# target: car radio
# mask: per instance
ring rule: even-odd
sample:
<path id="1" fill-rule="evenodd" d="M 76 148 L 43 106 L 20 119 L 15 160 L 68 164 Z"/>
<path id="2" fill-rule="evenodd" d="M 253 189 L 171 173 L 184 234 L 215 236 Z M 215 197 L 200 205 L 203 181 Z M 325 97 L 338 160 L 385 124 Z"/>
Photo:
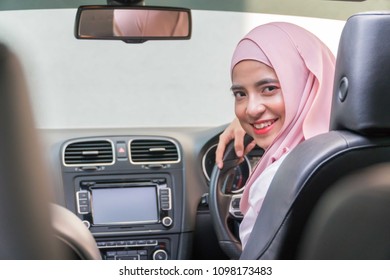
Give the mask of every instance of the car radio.
<path id="1" fill-rule="evenodd" d="M 76 192 L 77 213 L 93 233 L 100 232 L 108 233 L 122 231 L 156 231 L 169 229 L 173 224 L 173 208 L 171 188 L 167 186 L 166 179 L 162 178 L 161 179 L 139 180 L 123 180 L 119 179 L 101 180 L 80 180 Z"/>

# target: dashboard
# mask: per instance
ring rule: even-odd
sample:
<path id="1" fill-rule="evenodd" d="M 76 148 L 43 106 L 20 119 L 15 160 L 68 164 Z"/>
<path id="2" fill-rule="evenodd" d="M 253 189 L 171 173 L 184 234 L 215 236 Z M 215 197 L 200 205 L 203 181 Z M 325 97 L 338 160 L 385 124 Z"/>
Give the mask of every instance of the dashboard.
<path id="1" fill-rule="evenodd" d="M 216 146 L 219 135 L 226 126 L 211 128 L 158 128 L 120 129 L 56 130 L 41 130 L 45 146 L 50 148 L 50 159 L 53 170 L 54 200 L 69 209 L 79 217 L 94 236 L 103 259 L 110 260 L 119 259 L 123 260 L 208 259 L 222 259 L 226 258 L 218 246 L 208 209 L 207 197 L 211 172 L 214 167 Z M 225 179 L 227 192 L 240 193 L 251 170 L 263 152 L 255 148 Z"/>

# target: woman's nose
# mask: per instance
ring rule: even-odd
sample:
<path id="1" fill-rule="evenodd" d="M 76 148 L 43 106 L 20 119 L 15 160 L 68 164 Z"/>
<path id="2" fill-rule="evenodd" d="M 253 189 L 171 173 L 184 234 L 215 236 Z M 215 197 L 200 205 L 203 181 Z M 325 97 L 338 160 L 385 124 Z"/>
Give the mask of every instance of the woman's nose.
<path id="1" fill-rule="evenodd" d="M 264 105 L 263 99 L 257 96 L 254 96 L 249 98 L 246 110 L 247 115 L 253 118 L 257 118 L 258 117 L 265 112 L 266 108 L 265 103 Z"/>

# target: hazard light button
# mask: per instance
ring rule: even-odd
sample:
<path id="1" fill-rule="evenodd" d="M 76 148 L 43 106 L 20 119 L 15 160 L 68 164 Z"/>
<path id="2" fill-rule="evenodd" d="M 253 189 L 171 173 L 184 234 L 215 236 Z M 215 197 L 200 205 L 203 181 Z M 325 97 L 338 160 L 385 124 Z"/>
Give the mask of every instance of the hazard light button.
<path id="1" fill-rule="evenodd" d="M 124 142 L 117 142 L 116 146 L 116 150 L 117 158 L 127 158 L 127 154 L 126 143 Z"/>

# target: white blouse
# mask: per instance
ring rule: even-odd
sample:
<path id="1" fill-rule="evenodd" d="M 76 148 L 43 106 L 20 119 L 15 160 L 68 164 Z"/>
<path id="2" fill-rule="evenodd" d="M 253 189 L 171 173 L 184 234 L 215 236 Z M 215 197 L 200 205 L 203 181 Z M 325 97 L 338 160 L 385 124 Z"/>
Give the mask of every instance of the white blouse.
<path id="1" fill-rule="evenodd" d="M 267 167 L 253 183 L 249 192 L 248 209 L 240 225 L 240 231 L 239 231 L 242 248 L 244 248 L 248 240 L 263 202 L 272 180 L 276 172 L 288 153 L 286 153 L 276 161 Z"/>

